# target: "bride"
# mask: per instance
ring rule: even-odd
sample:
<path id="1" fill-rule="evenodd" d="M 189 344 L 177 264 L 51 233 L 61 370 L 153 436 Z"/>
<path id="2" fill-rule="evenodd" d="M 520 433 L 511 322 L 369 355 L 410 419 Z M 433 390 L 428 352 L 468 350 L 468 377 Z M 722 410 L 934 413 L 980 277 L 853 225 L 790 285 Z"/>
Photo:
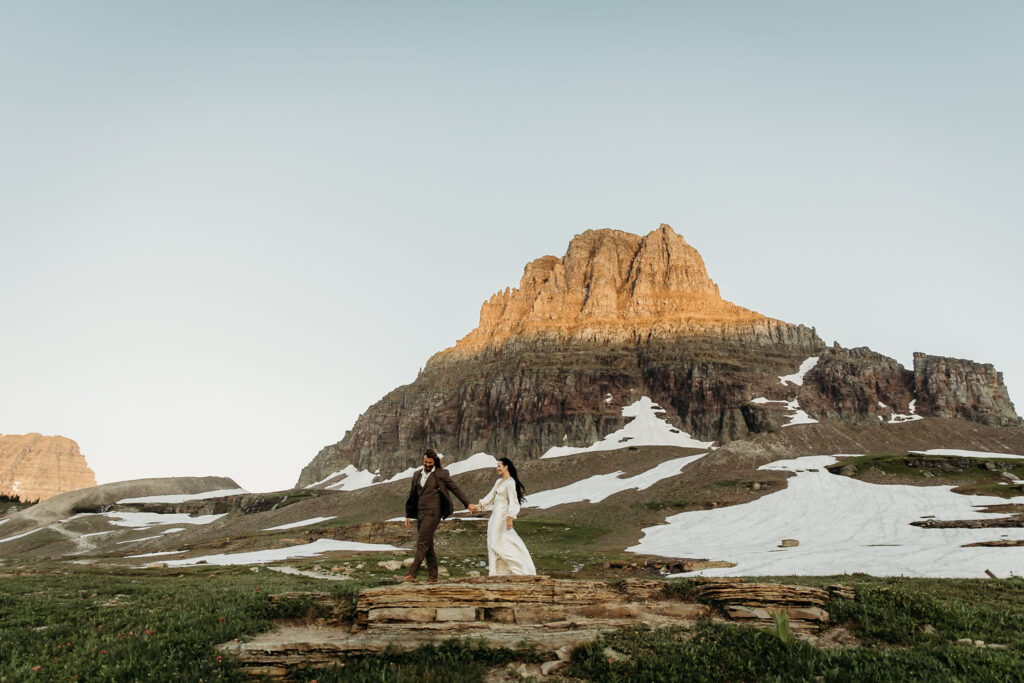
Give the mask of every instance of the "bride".
<path id="1" fill-rule="evenodd" d="M 507 575 L 536 575 L 536 570 L 533 561 L 524 543 L 513 528 L 513 521 L 520 511 L 525 489 L 518 478 L 515 466 L 508 458 L 501 458 L 497 464 L 497 472 L 500 476 L 489 493 L 471 508 L 471 513 L 492 508 L 487 535 L 487 544 L 489 560 L 489 576 Z"/>

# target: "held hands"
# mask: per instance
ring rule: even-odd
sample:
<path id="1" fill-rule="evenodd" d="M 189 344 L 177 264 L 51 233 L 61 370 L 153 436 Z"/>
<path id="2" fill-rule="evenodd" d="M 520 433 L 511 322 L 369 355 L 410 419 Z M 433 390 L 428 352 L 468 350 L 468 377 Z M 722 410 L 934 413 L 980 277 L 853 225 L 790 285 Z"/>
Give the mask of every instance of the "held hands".
<path id="1" fill-rule="evenodd" d="M 469 512 L 474 514 L 478 512 L 479 510 L 479 506 L 475 504 L 469 504 L 468 507 Z"/>

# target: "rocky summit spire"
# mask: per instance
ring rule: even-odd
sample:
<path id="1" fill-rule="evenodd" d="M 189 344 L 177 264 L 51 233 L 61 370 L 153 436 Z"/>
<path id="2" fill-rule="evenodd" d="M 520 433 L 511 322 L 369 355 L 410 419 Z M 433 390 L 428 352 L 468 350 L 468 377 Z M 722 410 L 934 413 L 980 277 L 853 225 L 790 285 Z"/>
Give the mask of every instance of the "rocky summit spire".
<path id="1" fill-rule="evenodd" d="M 442 354 L 464 355 L 497 346 L 514 337 L 545 337 L 626 340 L 654 332 L 663 333 L 698 333 L 715 328 L 779 323 L 762 315 L 721 299 L 718 286 L 709 278 L 701 255 L 668 225 L 664 224 L 644 237 L 611 229 L 589 230 L 574 237 L 563 257 L 543 256 L 526 265 L 519 287 L 498 292 L 482 305 L 479 326 Z"/>

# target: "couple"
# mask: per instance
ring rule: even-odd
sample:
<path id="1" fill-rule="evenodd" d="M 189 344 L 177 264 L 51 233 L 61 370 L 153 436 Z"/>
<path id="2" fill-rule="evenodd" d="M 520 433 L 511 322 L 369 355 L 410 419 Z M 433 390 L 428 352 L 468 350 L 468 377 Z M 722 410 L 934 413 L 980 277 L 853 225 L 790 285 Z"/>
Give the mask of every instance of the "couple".
<path id="1" fill-rule="evenodd" d="M 508 458 L 501 458 L 497 465 L 498 479 L 489 493 L 476 504 L 470 503 L 440 463 L 440 455 L 433 449 L 426 449 L 423 458 L 423 468 L 414 472 L 410 493 L 406 503 L 405 526 L 410 527 L 413 518 L 417 519 L 418 533 L 415 558 L 406 575 L 399 577 L 398 581 L 414 581 L 424 558 L 427 563 L 429 583 L 437 583 L 438 566 L 433 537 L 440 520 L 450 515 L 452 508 L 448 495 L 449 490 L 473 513 L 490 508 L 492 512 L 488 526 L 487 541 L 490 575 L 535 575 L 536 571 L 529 552 L 513 527 L 513 521 L 519 513 L 525 490 L 517 475 L 515 467 Z"/>

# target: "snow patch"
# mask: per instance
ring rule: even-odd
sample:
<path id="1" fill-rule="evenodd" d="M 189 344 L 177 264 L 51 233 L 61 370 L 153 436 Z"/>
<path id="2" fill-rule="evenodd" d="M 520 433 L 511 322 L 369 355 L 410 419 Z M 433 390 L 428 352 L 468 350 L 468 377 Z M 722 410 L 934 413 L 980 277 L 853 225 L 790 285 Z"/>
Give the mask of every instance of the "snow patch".
<path id="1" fill-rule="evenodd" d="M 305 486 L 304 488 L 307 489 L 313 488 L 321 485 L 341 475 L 345 474 L 345 471 L 351 467 L 353 470 L 358 471 L 353 465 L 348 465 L 345 469 L 331 473 L 324 478 L 320 480 Z"/>
<path id="2" fill-rule="evenodd" d="M 108 518 L 112 525 L 141 529 L 168 524 L 182 524 L 203 525 L 208 524 L 226 515 L 226 513 L 219 514 L 190 516 L 184 513 L 178 513 L 164 514 L 144 512 L 107 512 L 98 514 Z"/>
<path id="3" fill-rule="evenodd" d="M 349 465 L 344 468 L 313 484 L 308 485 L 304 488 L 311 488 L 340 477 L 345 478 L 323 487 L 331 490 L 350 491 L 411 478 L 419 467 L 411 467 L 397 474 L 386 480 L 374 481 L 379 475 L 379 470 L 372 473 L 368 470 L 359 470 L 353 465 Z M 447 466 L 442 455 L 442 463 L 449 474 L 454 475 L 474 470 L 490 468 L 496 466 L 497 460 L 491 455 L 481 452 Z"/>
<path id="4" fill-rule="evenodd" d="M 944 449 L 941 448 L 922 451 L 910 451 L 910 453 L 917 455 L 952 456 L 981 458 L 1024 459 L 1024 455 L 1017 455 L 991 452 L 956 449 Z"/>
<path id="5" fill-rule="evenodd" d="M 798 386 L 802 386 L 806 374 L 817 364 L 819 357 L 816 356 L 808 358 L 802 362 L 797 372 L 789 375 L 779 377 L 780 384 L 784 385 L 790 383 Z"/>
<path id="6" fill-rule="evenodd" d="M 125 544 L 136 543 L 149 540 L 158 539 L 162 535 L 157 535 L 153 536 L 135 539 L 131 539 L 123 541 L 118 542 L 117 544 Z"/>
<path id="7" fill-rule="evenodd" d="M 798 398 L 791 401 L 787 402 L 787 410 L 794 412 L 789 417 L 789 421 L 781 426 L 786 427 L 803 424 L 814 424 L 819 422 L 810 416 L 800 408 Z"/>
<path id="8" fill-rule="evenodd" d="M 701 458 L 707 454 L 699 454 L 673 459 L 662 463 L 653 468 L 632 477 L 621 478 L 622 471 L 593 476 L 559 488 L 547 490 L 528 495 L 523 507 L 531 507 L 544 509 L 564 504 L 587 501 L 598 503 L 614 494 L 633 489 L 644 490 L 660 481 L 678 475 L 685 466 Z"/>
<path id="9" fill-rule="evenodd" d="M 364 552 L 404 551 L 404 549 L 386 544 L 376 544 L 326 539 L 319 540 L 306 544 L 275 549 L 229 554 L 221 554 L 175 560 L 171 560 L 165 563 L 169 566 L 187 566 L 200 564 L 221 565 L 239 565 L 262 564 L 300 557 L 312 557 L 327 552 L 339 551 Z"/>
<path id="10" fill-rule="evenodd" d="M 336 516 L 330 516 L 326 517 L 317 517 L 295 522 L 264 529 L 264 531 L 281 530 L 296 528 L 310 525 L 336 518 Z"/>
<path id="11" fill-rule="evenodd" d="M 367 487 L 373 484 L 378 474 L 377 472 L 371 472 L 368 470 L 359 470 L 355 466 L 350 464 L 340 471 L 329 477 L 344 476 L 343 480 L 326 486 L 325 488 L 332 490 L 349 491 Z"/>
<path id="12" fill-rule="evenodd" d="M 892 414 L 888 420 L 888 424 L 908 422 L 923 419 L 921 416 L 917 415 L 915 406 L 916 402 L 916 399 L 910 401 L 909 406 L 909 414 Z"/>
<path id="13" fill-rule="evenodd" d="M 498 460 L 494 457 L 486 453 L 479 452 L 464 460 L 444 466 L 450 475 L 454 475 L 476 470 L 492 468 L 496 467 Z"/>
<path id="14" fill-rule="evenodd" d="M 176 503 L 235 495 L 246 494 L 250 492 L 242 488 L 229 489 L 210 491 L 204 493 L 188 494 L 178 494 L 160 495 L 132 498 L 128 498 L 117 501 L 117 504 L 146 503 Z"/>
<path id="15" fill-rule="evenodd" d="M 29 531 L 10 537 L 4 539 L 0 539 L 0 543 L 11 541 L 24 537 L 41 530 L 47 527 L 39 527 Z"/>
<path id="16" fill-rule="evenodd" d="M 621 429 L 588 447 L 567 447 L 561 446 L 551 447 L 541 458 L 546 459 L 566 456 L 580 453 L 616 450 L 631 446 L 673 446 L 685 448 L 709 448 L 713 442 L 701 442 L 657 416 L 665 411 L 648 397 L 644 396 L 633 404 L 623 407 L 621 415 L 634 418 Z"/>
<path id="17" fill-rule="evenodd" d="M 966 543 L 1010 538 L 1024 541 L 1024 529 L 925 529 L 909 523 L 928 518 L 952 520 L 989 518 L 1003 514 L 979 512 L 978 507 L 1008 503 L 1004 498 L 955 494 L 950 486 L 918 486 L 873 484 L 829 473 L 825 467 L 838 461 L 835 456 L 809 456 L 770 463 L 759 469 L 793 471 L 785 489 L 765 495 L 750 503 L 717 509 L 686 512 L 668 517 L 663 525 L 647 528 L 638 544 L 626 549 L 630 552 L 675 557 L 704 557 L 738 563 L 736 567 L 704 570 L 703 574 L 717 576 L 763 575 L 825 575 L 861 572 L 876 575 L 901 575 L 923 577 L 984 577 L 986 568 L 1001 576 L 1020 574 L 1024 563 L 1024 547 L 963 547 Z M 779 548 L 782 538 L 798 539 L 799 547 Z"/>
<path id="18" fill-rule="evenodd" d="M 176 551 L 162 551 L 133 555 L 125 556 L 131 558 L 136 558 L 151 557 L 178 554 L 186 551 L 183 550 Z"/>
<path id="19" fill-rule="evenodd" d="M 813 424 L 819 422 L 800 408 L 798 398 L 791 401 L 779 400 L 770 400 L 764 397 L 759 397 L 751 399 L 750 403 L 762 404 L 777 403 L 785 404 L 787 410 L 793 414 L 787 416 L 788 420 L 782 427 L 785 427 L 802 424 Z"/>

